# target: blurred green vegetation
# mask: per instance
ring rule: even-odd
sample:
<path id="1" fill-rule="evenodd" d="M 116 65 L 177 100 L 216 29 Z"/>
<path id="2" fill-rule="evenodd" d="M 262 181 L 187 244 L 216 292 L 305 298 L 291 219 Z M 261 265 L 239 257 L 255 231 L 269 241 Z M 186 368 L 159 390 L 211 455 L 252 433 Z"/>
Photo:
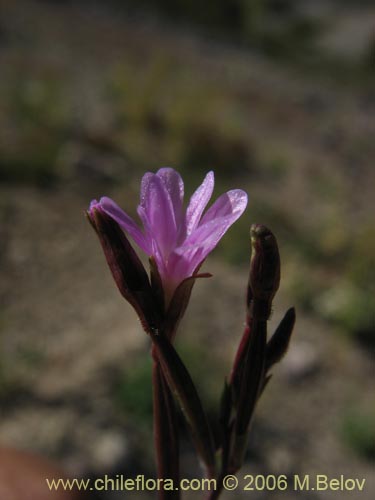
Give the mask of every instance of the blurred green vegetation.
<path id="1" fill-rule="evenodd" d="M 296 64 L 305 71 L 309 71 L 311 76 L 318 74 L 328 74 L 337 81 L 357 82 L 369 78 L 373 81 L 374 67 L 373 60 L 374 49 L 372 44 L 360 58 L 349 59 L 338 54 L 326 52 L 319 45 L 319 37 L 331 29 L 332 20 L 318 9 L 311 8 L 308 3 L 295 0 L 209 0 L 202 4 L 185 0 L 127 0 L 120 4 L 137 8 L 142 7 L 161 14 L 174 21 L 181 22 L 185 25 L 195 26 L 211 35 L 217 36 L 234 41 L 243 46 L 249 47 L 274 60 Z M 371 0 L 358 1 L 352 0 L 345 0 L 346 4 L 355 8 L 371 6 Z M 341 2 L 336 2 L 337 7 L 342 8 Z"/>
<path id="2" fill-rule="evenodd" d="M 152 385 L 151 387 L 152 362 L 151 357 L 144 354 L 138 357 L 132 365 L 126 368 L 120 378 L 115 385 L 114 394 L 115 401 L 121 411 L 132 416 L 145 429 L 152 428 Z"/>
<path id="3" fill-rule="evenodd" d="M 222 379 L 224 384 L 224 377 L 227 375 L 217 355 L 211 351 L 210 356 L 207 356 L 207 346 L 184 339 L 180 341 L 177 337 L 176 348 L 181 358 L 191 374 L 205 408 L 208 414 L 217 413 L 217 409 L 219 404 L 222 387 L 220 387 L 216 381 Z"/>
<path id="4" fill-rule="evenodd" d="M 47 74 L 38 68 L 36 74 L 30 75 L 32 78 L 22 78 L 17 71 L 11 81 L 7 81 L 6 106 L 5 111 L 9 121 L 9 135 L 12 139 L 6 143 L 0 144 L 0 181 L 37 184 L 43 186 L 50 185 L 56 178 L 56 158 L 64 139 L 65 121 L 69 116 L 64 105 L 65 97 L 59 75 Z"/>
<path id="5" fill-rule="evenodd" d="M 9 385 L 8 380 L 7 372 L 4 367 L 2 359 L 0 355 L 0 398 L 2 399 L 6 393 Z"/>
<path id="6" fill-rule="evenodd" d="M 345 333 L 372 349 L 375 344 L 375 318 L 374 314 L 375 308 L 375 235 L 373 227 L 364 225 L 352 233 L 346 233 L 343 241 L 341 240 L 335 251 L 331 256 L 325 254 L 321 254 L 321 261 L 327 264 L 331 263 L 330 273 L 334 270 L 341 276 L 332 283 L 332 279 L 328 282 L 330 286 L 324 285 L 323 279 L 329 274 L 327 267 L 326 275 L 322 274 L 322 286 L 319 290 L 316 286 L 315 293 L 311 293 L 309 306 L 319 315 L 336 325 Z"/>
<path id="7" fill-rule="evenodd" d="M 254 46 L 271 56 L 295 56 L 303 53 L 312 48 L 315 36 L 319 31 L 319 23 L 309 16 L 304 14 L 295 0 L 207 0 L 204 5 L 186 0 L 128 0 L 127 3 L 131 5 L 144 5 L 162 12 L 171 18 L 191 23 L 215 33 L 222 33 L 242 43 Z"/>
<path id="8" fill-rule="evenodd" d="M 365 459 L 375 461 L 375 407 L 373 411 L 360 412 L 355 410 L 349 412 L 343 416 L 340 431 L 341 437 L 344 443 L 361 457 Z"/>
<path id="9" fill-rule="evenodd" d="M 145 430 L 152 429 L 152 391 L 151 387 L 152 365 L 152 361 L 146 353 L 142 352 L 124 371 L 120 376 L 114 387 L 114 400 L 118 407 L 125 415 L 129 415 L 137 421 Z M 191 373 L 202 401 L 205 403 L 205 408 L 209 414 L 216 413 L 221 389 L 216 382 L 218 377 L 224 379 L 224 373 L 220 367 L 219 363 L 215 356 L 207 357 L 207 351 L 202 347 L 195 343 L 191 343 L 184 341 L 178 341 L 176 349 Z"/>

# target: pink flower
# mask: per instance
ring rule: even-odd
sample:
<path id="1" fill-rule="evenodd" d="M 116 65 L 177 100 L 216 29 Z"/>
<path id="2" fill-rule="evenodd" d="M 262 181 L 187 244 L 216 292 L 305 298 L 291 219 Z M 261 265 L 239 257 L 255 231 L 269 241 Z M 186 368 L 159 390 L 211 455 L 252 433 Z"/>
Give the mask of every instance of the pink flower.
<path id="1" fill-rule="evenodd" d="M 141 184 L 140 203 L 137 211 L 143 225 L 143 229 L 112 200 L 107 197 L 102 197 L 99 202 L 93 200 L 90 205 L 90 209 L 101 209 L 119 224 L 122 228 L 147 255 L 154 257 L 163 285 L 165 297 L 169 300 L 177 286 L 186 278 L 192 276 L 207 256 L 211 252 L 228 229 L 243 213 L 247 204 L 247 194 L 239 189 L 229 191 L 219 197 L 211 207 L 202 215 L 212 195 L 214 184 L 214 174 L 210 171 L 192 196 L 186 210 L 183 210 L 184 184 L 180 175 L 173 168 L 161 168 L 156 174 L 147 173 L 143 176 Z"/>

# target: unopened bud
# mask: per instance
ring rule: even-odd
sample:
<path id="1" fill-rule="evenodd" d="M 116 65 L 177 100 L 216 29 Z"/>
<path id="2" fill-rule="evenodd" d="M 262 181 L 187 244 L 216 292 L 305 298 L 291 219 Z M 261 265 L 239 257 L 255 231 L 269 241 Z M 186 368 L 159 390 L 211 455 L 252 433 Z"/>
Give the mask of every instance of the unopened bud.
<path id="1" fill-rule="evenodd" d="M 272 301 L 279 287 L 280 279 L 280 259 L 278 247 L 276 239 L 272 232 L 264 226 L 259 224 L 253 224 L 250 231 L 251 236 L 252 252 L 250 265 L 249 286 L 250 293 L 248 295 L 252 300 L 255 299 L 264 303 L 268 316 L 271 310 Z"/>

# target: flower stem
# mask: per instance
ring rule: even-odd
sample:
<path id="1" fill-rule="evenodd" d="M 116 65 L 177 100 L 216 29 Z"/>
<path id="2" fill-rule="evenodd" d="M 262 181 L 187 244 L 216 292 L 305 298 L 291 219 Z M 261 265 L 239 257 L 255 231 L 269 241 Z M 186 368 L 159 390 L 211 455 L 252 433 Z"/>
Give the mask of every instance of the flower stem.
<path id="1" fill-rule="evenodd" d="M 206 500 L 217 500 L 221 494 L 223 490 L 223 480 L 225 476 L 224 472 L 223 474 L 222 472 L 217 479 L 217 488 L 209 492 L 208 497 L 207 495 Z"/>
<path id="2" fill-rule="evenodd" d="M 179 485 L 179 450 L 178 427 L 176 410 L 172 395 L 165 379 L 158 360 L 156 356 L 152 356 L 154 357 L 152 378 L 153 382 L 154 425 L 154 436 L 157 471 L 158 478 L 172 480 L 174 485 Z M 174 488 L 170 489 L 161 488 L 158 493 L 159 500 L 179 500 L 180 496 L 179 491 Z"/>

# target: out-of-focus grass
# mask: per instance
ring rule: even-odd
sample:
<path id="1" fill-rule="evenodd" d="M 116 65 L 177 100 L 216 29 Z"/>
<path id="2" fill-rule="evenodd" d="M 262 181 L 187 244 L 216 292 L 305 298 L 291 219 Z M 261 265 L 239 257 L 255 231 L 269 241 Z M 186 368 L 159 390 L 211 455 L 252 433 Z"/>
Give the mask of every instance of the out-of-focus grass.
<path id="1" fill-rule="evenodd" d="M 130 0 L 126 2 L 138 6 L 142 4 L 162 13 L 173 19 L 191 23 L 212 33 L 228 36 L 244 44 L 250 44 L 267 54 L 274 57 L 290 57 L 303 51 L 304 53 L 312 47 L 316 35 L 320 28 L 320 23 L 315 19 L 303 13 L 302 9 L 298 9 L 298 2 L 291 0 L 286 1 L 264 0 L 247 1 L 237 0 L 209 0 L 202 5 L 184 0 L 163 0 L 159 1 L 151 0 L 143 0 L 136 2 Z"/>
<path id="2" fill-rule="evenodd" d="M 250 145 L 242 137 L 231 137 L 231 135 L 219 131 L 214 128 L 200 127 L 198 126 L 186 131 L 185 140 L 185 151 L 183 160 L 183 164 L 186 169 L 192 168 L 202 171 L 207 171 L 214 168 L 217 176 L 223 180 L 228 178 L 232 179 L 238 177 L 244 178 L 251 171 L 254 161 Z"/>
<path id="3" fill-rule="evenodd" d="M 305 310 L 314 313 L 336 326 L 338 330 L 367 347 L 374 347 L 375 319 L 373 311 L 375 310 L 375 280 L 373 274 L 374 264 L 374 254 L 372 249 L 375 242 L 374 238 L 367 230 L 358 231 L 356 235 L 346 235 L 343 242 L 330 245 L 321 241 L 315 248 L 316 256 L 311 250 L 301 252 L 293 258 L 300 264 L 296 266 L 289 264 L 288 269 L 288 286 L 291 293 Z M 316 241 L 312 241 L 312 245 L 316 245 Z"/>
<path id="4" fill-rule="evenodd" d="M 218 379 L 224 380 L 225 373 L 222 368 L 220 362 L 214 354 L 207 356 L 207 349 L 195 342 L 190 342 L 187 340 L 177 340 L 176 348 L 191 374 L 201 398 L 205 405 L 205 409 L 209 412 L 213 411 L 216 412 L 221 392 L 221 387 L 217 384 Z"/>
<path id="5" fill-rule="evenodd" d="M 231 39 L 239 44 L 247 46 L 274 60 L 309 73 L 312 78 L 319 76 L 327 76 L 340 83 L 354 84 L 373 83 L 374 73 L 373 55 L 375 50 L 371 41 L 367 50 L 357 58 L 348 58 L 321 48 L 318 43 L 320 37 L 332 29 L 330 16 L 324 10 L 316 9 L 315 14 L 302 2 L 295 0 L 222 0 L 205 2 L 204 6 L 184 0 L 143 0 L 139 1 L 129 0 L 124 4 L 133 6 L 137 9 L 144 7 L 174 21 L 192 25 L 212 36 Z M 346 1 L 358 8 L 358 2 Z M 362 7 L 372 3 L 371 2 L 360 2 Z"/>
<path id="6" fill-rule="evenodd" d="M 197 82 L 194 74 L 180 66 L 173 67 L 173 61 L 167 59 L 162 55 L 156 57 L 151 64 L 136 72 L 133 68 L 124 64 L 114 69 L 113 78 L 109 83 L 108 92 L 116 108 L 118 126 L 116 136 L 119 146 L 125 144 L 133 160 L 140 165 L 147 164 L 152 157 L 156 164 L 170 164 L 198 170 L 215 168 L 226 176 L 245 171 L 253 162 L 251 147 L 244 139 L 241 129 L 241 113 L 239 103 L 229 98 L 226 90 L 219 86 L 213 88 L 210 82 L 204 79 Z"/>
<path id="7" fill-rule="evenodd" d="M 40 74 L 31 78 L 22 78 L 15 74 L 14 80 L 7 82 L 5 116 L 0 116 L 7 121 L 7 129 L 0 143 L 0 181 L 48 185 L 56 179 L 56 157 L 64 139 L 64 132 L 68 115 L 61 82 L 57 76 Z"/>
<path id="8" fill-rule="evenodd" d="M 18 347 L 17 351 L 12 353 L 10 357 L 5 350 L 0 348 L 0 401 L 7 398 L 9 394 L 11 394 L 23 385 L 21 381 L 26 372 L 30 378 L 31 377 L 42 368 L 46 358 L 45 353 L 33 345 L 26 344 Z M 0 325 L 0 337 L 1 335 L 1 323 Z"/>
<path id="9" fill-rule="evenodd" d="M 120 378 L 115 385 L 114 397 L 117 405 L 123 413 L 131 416 L 147 429 L 152 428 L 152 398 L 151 381 L 152 363 L 148 351 L 139 355 L 135 361 L 125 369 Z M 196 344 L 192 344 L 184 341 L 178 343 L 176 348 L 183 361 L 190 371 L 202 399 L 205 403 L 208 412 L 212 412 L 216 411 L 220 395 L 217 380 L 219 375 L 224 381 L 224 376 L 221 372 L 219 362 L 213 357 L 207 358 L 207 352 Z"/>
<path id="10" fill-rule="evenodd" d="M 343 442 L 361 457 L 368 460 L 375 460 L 375 410 L 364 412 L 353 410 L 343 416 L 341 424 L 340 432 Z"/>
<path id="11" fill-rule="evenodd" d="M 121 411 L 131 416 L 147 429 L 152 427 L 152 395 L 151 382 L 152 362 L 147 352 L 144 356 L 140 357 L 130 366 L 128 366 L 116 384 L 114 397 L 117 404 Z"/>
<path id="12" fill-rule="evenodd" d="M 3 359 L 3 355 L 0 351 L 0 398 L 3 396 L 6 391 L 8 384 L 8 380 L 6 372 L 4 365 Z"/>
<path id="13" fill-rule="evenodd" d="M 375 330 L 375 324 L 373 311 L 375 310 L 375 303 L 374 294 L 355 287 L 349 282 L 340 281 L 336 286 L 323 292 L 319 298 L 315 300 L 316 310 L 321 316 L 330 321 L 342 329 L 346 333 L 365 345 L 374 346 L 375 344 L 374 334 Z"/>
<path id="14" fill-rule="evenodd" d="M 375 236 L 373 228 L 365 226 L 349 235 L 350 239 L 344 251 L 337 271 L 344 270 L 339 279 L 328 288 L 323 288 L 321 293 L 316 295 L 314 302 L 316 312 L 339 327 L 345 332 L 366 346 L 374 347 L 375 319 L 374 313 L 375 307 Z"/>
<path id="15" fill-rule="evenodd" d="M 47 151 L 43 151 L 43 156 L 30 158 L 29 161 L 20 159 L 19 161 L 13 158 L 2 158 L 0 165 L 0 181 L 5 182 L 10 182 L 22 184 L 35 184 L 41 186 L 49 186 L 56 180 L 55 163 L 55 151 L 52 151 L 50 156 Z"/>
<path id="16" fill-rule="evenodd" d="M 66 109 L 64 105 L 62 82 L 58 75 L 53 75 L 39 74 L 33 78 L 27 79 L 18 78 L 13 81 L 10 87 L 9 101 L 8 104 L 12 110 L 14 120 L 34 128 L 40 126 L 55 129 L 61 127 L 64 123 L 66 119 Z"/>

